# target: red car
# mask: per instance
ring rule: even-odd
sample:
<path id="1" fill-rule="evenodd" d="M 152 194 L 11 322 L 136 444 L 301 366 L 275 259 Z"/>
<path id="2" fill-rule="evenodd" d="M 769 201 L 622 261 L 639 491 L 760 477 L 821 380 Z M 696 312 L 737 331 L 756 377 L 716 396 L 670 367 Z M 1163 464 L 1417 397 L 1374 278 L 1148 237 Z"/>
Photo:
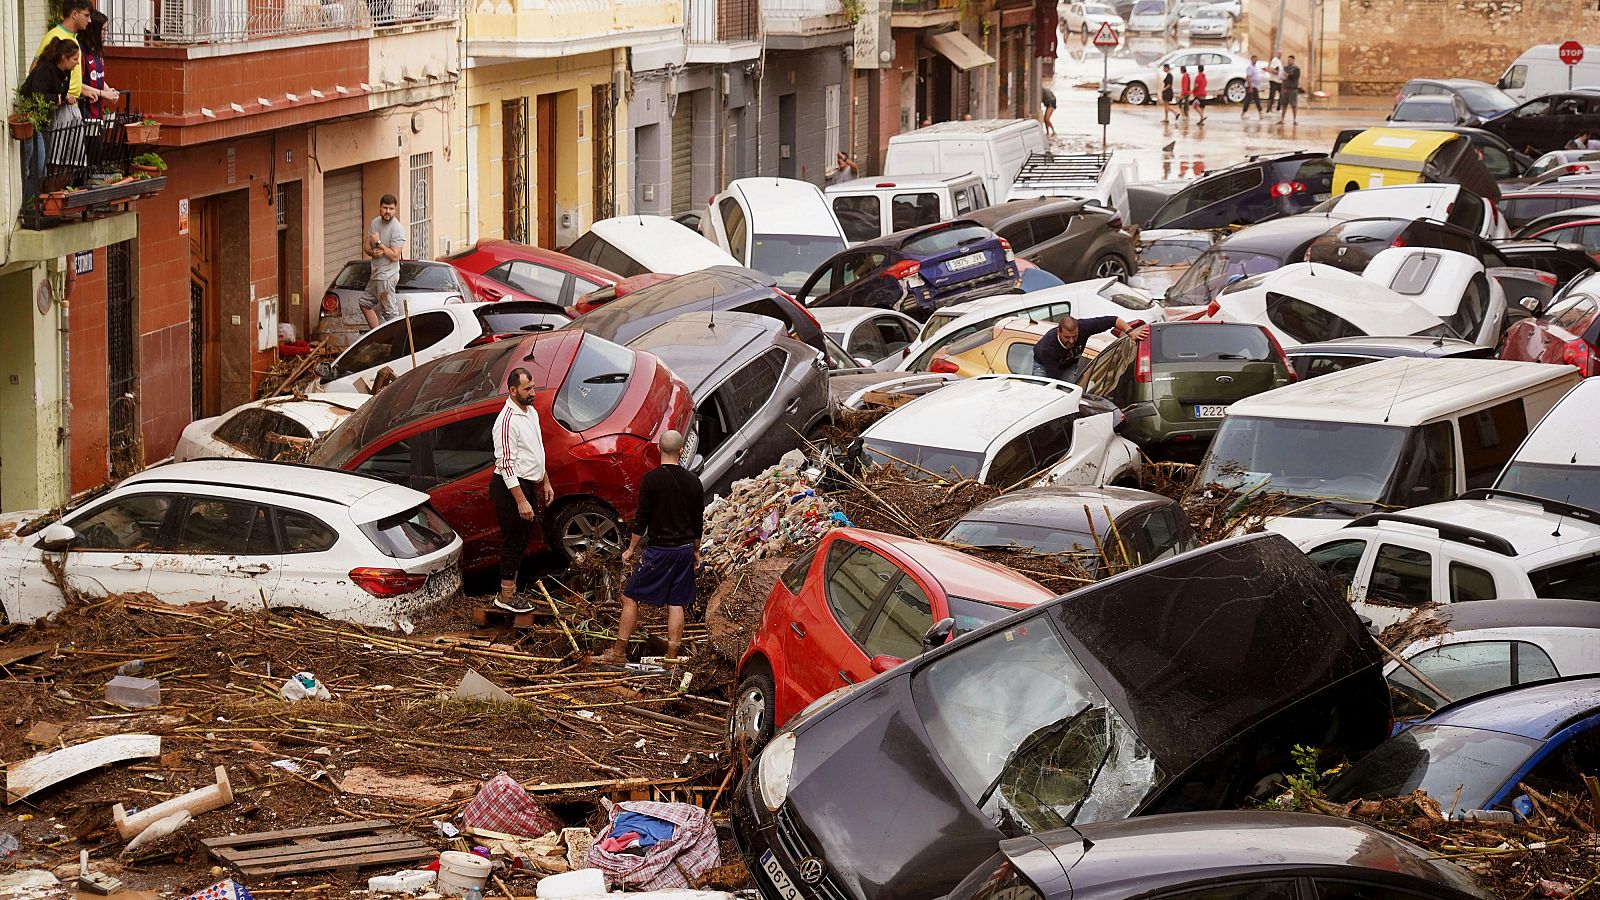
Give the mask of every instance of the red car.
<path id="1" fill-rule="evenodd" d="M 579 297 L 572 311 L 574 316 L 582 315 L 605 304 L 624 297 L 638 290 L 669 280 L 675 276 L 662 273 L 644 273 L 623 278 L 615 283 L 583 296 Z"/>
<path id="2" fill-rule="evenodd" d="M 929 635 L 935 624 L 952 617 L 956 636 L 1058 596 L 1039 584 L 1007 568 L 944 547 L 894 535 L 848 527 L 831 530 L 786 570 L 769 594 L 757 634 L 740 663 L 737 705 L 729 721 L 730 739 L 748 738 L 758 746 L 809 703 L 834 690 L 871 677 L 923 652 L 925 634 L 937 645 L 953 635 Z"/>
<path id="3" fill-rule="evenodd" d="M 515 366 L 527 367 L 539 389 L 535 399 L 555 501 L 541 516 L 543 531 L 530 538 L 530 551 L 552 546 L 571 556 L 590 549 L 620 551 L 625 535 L 622 524 L 634 516 L 640 478 L 660 461 L 655 441 L 666 428 L 689 433 L 694 405 L 686 385 L 651 354 L 628 349 L 575 329 L 563 329 L 466 349 L 408 371 L 337 426 L 309 460 L 312 464 L 367 473 L 427 492 L 435 508 L 463 538 L 462 569 L 490 568 L 498 562 L 499 528 L 487 494 L 493 466 L 492 425 L 505 402 L 507 373 Z"/>
<path id="4" fill-rule="evenodd" d="M 506 240 L 480 240 L 470 249 L 442 258 L 460 271 L 480 300 L 491 302 L 504 299 L 538 300 L 559 305 L 574 315 L 573 308 L 584 295 L 620 281 L 620 276 L 608 270 L 558 252 Z"/>
<path id="5" fill-rule="evenodd" d="M 1600 276 L 1591 276 L 1574 285 L 1538 317 L 1519 319 L 1508 328 L 1502 342 L 1500 359 L 1542 362 L 1575 366 L 1586 377 L 1600 374 L 1600 298 Z"/>
<path id="6" fill-rule="evenodd" d="M 1546 228 L 1528 236 L 1530 238 L 1555 243 L 1569 243 L 1581 245 L 1591 257 L 1600 263 L 1600 218 L 1588 218 L 1568 221 Z"/>

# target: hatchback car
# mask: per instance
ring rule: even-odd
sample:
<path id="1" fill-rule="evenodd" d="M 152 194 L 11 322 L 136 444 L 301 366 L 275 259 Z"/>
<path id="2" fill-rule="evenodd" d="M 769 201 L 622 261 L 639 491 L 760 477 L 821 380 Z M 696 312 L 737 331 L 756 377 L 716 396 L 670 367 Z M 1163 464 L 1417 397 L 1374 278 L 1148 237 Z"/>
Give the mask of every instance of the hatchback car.
<path id="1" fill-rule="evenodd" d="M 371 397 L 361 393 L 315 393 L 300 399 L 293 396 L 274 397 L 242 405 L 221 415 L 193 421 L 183 429 L 173 453 L 173 460 L 179 462 L 207 457 L 275 459 L 284 454 L 291 459 L 299 459 L 309 447 Z"/>
<path id="2" fill-rule="evenodd" d="M 1321 342 L 1337 338 L 1373 335 L 1424 335 L 1430 337 L 1455 336 L 1442 318 L 1410 299 L 1365 278 L 1335 268 L 1312 263 L 1296 263 L 1266 274 L 1237 281 L 1223 289 L 1208 309 L 1207 318 L 1224 322 L 1266 325 L 1280 345 L 1289 349 L 1302 343 Z"/>
<path id="3" fill-rule="evenodd" d="M 1237 165 L 1210 171 L 1172 196 L 1154 215 L 1148 225 L 1152 229 L 1201 229 L 1253 224 L 1282 216 L 1292 216 L 1306 211 L 1331 196 L 1333 162 L 1326 154 L 1297 152 L 1258 157 Z"/>
<path id="4" fill-rule="evenodd" d="M 1594 259 L 1600 262 L 1600 216 L 1570 221 L 1547 227 L 1539 231 L 1521 235 L 1531 239 L 1579 246 Z"/>
<path id="5" fill-rule="evenodd" d="M 726 494 L 734 481 L 757 473 L 776 462 L 788 450 L 803 447 L 829 420 L 828 368 L 822 353 L 786 336 L 783 323 L 770 317 L 746 313 L 686 313 L 654 328 L 630 342 L 628 348 L 653 354 L 687 385 L 695 404 L 695 423 L 682 452 L 686 467 L 700 477 L 706 500 Z"/>
<path id="6" fill-rule="evenodd" d="M 1394 247 L 1427 247 L 1454 251 L 1473 256 L 1485 266 L 1508 266 L 1511 262 L 1501 255 L 1495 245 L 1475 233 L 1448 223 L 1431 219 L 1375 218 L 1354 219 L 1337 224 L 1312 242 L 1307 249 L 1304 261 L 1334 266 L 1360 275 L 1381 251 Z"/>
<path id="7" fill-rule="evenodd" d="M 1414 78 L 1407 81 L 1396 95 L 1395 102 L 1397 106 L 1410 97 L 1449 97 L 1459 101 L 1466 109 L 1470 117 L 1480 120 L 1491 118 L 1518 105 L 1516 100 L 1494 85 L 1470 79 L 1444 78 Z"/>
<path id="8" fill-rule="evenodd" d="M 827 336 L 844 349 L 854 363 L 880 371 L 890 371 L 904 358 L 908 349 L 917 338 L 922 326 L 915 320 L 897 311 L 858 307 L 831 307 L 811 310 Z"/>
<path id="9" fill-rule="evenodd" d="M 1298 380 L 1304 380 L 1395 357 L 1444 358 L 1491 358 L 1495 350 L 1456 338 L 1396 336 L 1354 336 L 1298 345 L 1287 350 L 1286 354 Z"/>
<path id="10" fill-rule="evenodd" d="M 1205 307 L 1214 300 L 1222 289 L 1243 277 L 1260 275 L 1303 260 L 1311 242 L 1347 217 L 1305 213 L 1280 218 L 1244 228 L 1232 233 L 1202 253 L 1167 291 L 1164 306 Z"/>
<path id="11" fill-rule="evenodd" d="M 1509 237 L 1509 229 L 1494 202 L 1457 184 L 1431 183 L 1402 184 L 1345 191 L 1312 208 L 1316 212 L 1331 213 L 1344 218 L 1374 217 L 1429 218 L 1448 222 L 1492 241 Z"/>
<path id="12" fill-rule="evenodd" d="M 1045 554 L 1070 554 L 1099 577 L 1117 571 L 1190 550 L 1200 546 L 1178 502 L 1162 495 L 1127 487 L 1083 488 L 1035 487 L 1012 491 L 973 507 L 946 531 L 942 539 L 953 544 Z"/>
<path id="13" fill-rule="evenodd" d="M 1292 545 L 1276 535 L 1252 535 L 1146 565 L 1026 610 L 933 649 L 872 679 L 845 687 L 795 716 L 750 766 L 731 803 L 734 837 L 764 896 L 866 900 L 944 896 L 989 856 L 1002 838 L 1168 811 L 1236 807 L 1262 778 L 1289 769 L 1291 747 L 1309 744 L 1333 756 L 1374 746 L 1387 732 L 1389 711 L 1379 652 L 1351 610 Z"/>
<path id="14" fill-rule="evenodd" d="M 623 544 L 623 522 L 634 517 L 640 478 L 660 460 L 655 440 L 668 428 L 688 435 L 693 417 L 693 402 L 686 385 L 656 358 L 571 328 L 469 348 L 409 371 L 337 427 L 311 456 L 312 463 L 374 475 L 428 492 L 440 513 L 464 539 L 463 567 L 470 571 L 493 566 L 502 542 L 494 510 L 484 501 L 493 472 L 492 425 L 506 402 L 506 376 L 514 366 L 528 369 L 538 390 L 535 399 L 555 502 L 540 512 L 541 527 L 530 536 L 531 551 L 549 547 L 570 557 L 585 551 L 618 552 Z"/>
<path id="15" fill-rule="evenodd" d="M 1399 101 L 1387 118 L 1389 122 L 1399 125 L 1409 126 L 1414 123 L 1463 125 L 1475 121 L 1474 116 L 1462 101 L 1454 95 L 1428 95 L 1408 97 Z"/>
<path id="16" fill-rule="evenodd" d="M 900 536 L 854 528 L 837 528 L 829 532 L 790 565 L 769 594 L 756 635 L 738 665 L 739 694 L 729 722 L 730 742 L 748 741 L 754 750 L 809 703 L 843 685 L 861 682 L 920 654 L 929 647 L 1055 597 L 1054 593 L 1012 570 L 954 550 Z M 953 618 L 955 628 L 926 640 L 936 622 Z"/>
<path id="17" fill-rule="evenodd" d="M 1284 352 L 1269 330 L 1258 325 L 1196 322 L 1152 323 L 1148 339 L 1120 338 L 1102 351 L 1081 372 L 1078 382 L 1087 394 L 1105 397 L 1121 409 L 1126 419 L 1120 432 L 1153 456 L 1198 455 L 1203 452 L 1233 401 L 1277 388 L 1296 380 Z"/>
<path id="18" fill-rule="evenodd" d="M 587 232 L 563 250 L 569 255 L 625 277 L 651 273 L 678 275 L 713 267 L 741 265 L 739 261 L 719 246 L 671 218 L 652 215 L 629 215 L 595 221 Z"/>
<path id="19" fill-rule="evenodd" d="M 1479 127 L 1501 135 L 1514 147 L 1532 154 L 1561 149 L 1580 132 L 1600 133 L 1600 93 L 1574 91 L 1553 93 L 1529 100 L 1482 123 Z"/>
<path id="20" fill-rule="evenodd" d="M 1553 226 L 1581 220 L 1600 218 L 1600 195 L 1596 195 L 1593 202 L 1542 215 L 1513 230 L 1513 236 L 1521 240 Z"/>
<path id="21" fill-rule="evenodd" d="M 394 319 L 362 335 L 330 363 L 323 363 L 318 366 L 319 391 L 372 393 L 384 368 L 398 376 L 425 362 L 440 358 L 497 335 L 542 332 L 565 326 L 569 321 L 561 307 L 539 301 L 502 301 L 498 303 L 455 304 Z"/>
<path id="22" fill-rule="evenodd" d="M 507 299 L 544 301 L 570 311 L 586 295 L 620 281 L 620 275 L 563 253 L 512 241 L 483 239 L 463 251 L 441 258 L 462 272 L 478 299 L 489 302 Z"/>
<path id="23" fill-rule="evenodd" d="M 66 577 L 70 591 L 91 597 L 146 593 L 172 605 L 217 600 L 234 609 L 297 608 L 365 626 L 396 629 L 425 607 L 457 595 L 462 582 L 458 563 L 463 543 L 421 492 L 354 474 L 268 461 L 212 459 L 159 466 L 137 474 L 52 521 L 51 512 L 7 513 L 0 523 L 0 605 L 11 624 L 32 622 L 63 609 L 67 591 L 57 584 L 52 569 Z"/>
<path id="24" fill-rule="evenodd" d="M 959 219 L 907 230 L 855 245 L 831 258 L 816 271 L 795 296 L 799 302 L 809 307 L 856 306 L 896 309 L 923 320 L 934 310 L 969 300 L 1015 291 L 1020 277 L 1011 246 L 987 228 L 971 220 Z"/>
<path id="25" fill-rule="evenodd" d="M 1090 200 L 1042 198 L 1031 200 L 1018 200 L 996 205 L 968 214 L 966 218 L 989 228 L 1010 245 L 1017 258 L 1031 262 L 1066 282 L 1108 277 L 1125 280 L 1134 273 L 1137 263 L 1133 240 L 1123 228 L 1121 215 Z"/>
<path id="26" fill-rule="evenodd" d="M 359 303 L 370 277 L 371 261 L 359 260 L 347 262 L 323 296 L 314 333 L 314 339 L 334 349 L 344 350 L 370 329 Z M 405 260 L 401 262 L 394 302 L 402 316 L 453 304 L 471 302 L 475 296 L 464 275 L 446 262 Z"/>
<path id="27" fill-rule="evenodd" d="M 732 266 L 716 266 L 705 270 L 691 272 L 638 290 L 582 315 L 573 322 L 573 327 L 617 343 L 628 343 L 647 331 L 684 313 L 704 311 L 744 312 L 767 316 L 781 321 L 795 338 L 819 350 L 826 350 L 823 332 L 812 314 L 774 284 L 770 277 L 753 270 Z"/>
<path id="28" fill-rule="evenodd" d="M 732 180 L 726 189 L 711 198 L 708 215 L 699 223 L 702 234 L 735 257 L 741 264 L 770 275 L 781 289 L 792 292 L 800 288 L 819 265 L 846 247 L 845 231 L 819 187 L 809 182 L 790 178 L 755 177 Z"/>
<path id="29" fill-rule="evenodd" d="M 928 366 L 928 372 L 967 378 L 985 374 L 1037 375 L 1033 350 L 1038 341 L 1057 327 L 1054 322 L 1038 322 L 1019 317 L 1001 320 L 992 327 L 952 342 L 937 350 Z M 1093 348 L 1086 348 L 1085 355 Z"/>

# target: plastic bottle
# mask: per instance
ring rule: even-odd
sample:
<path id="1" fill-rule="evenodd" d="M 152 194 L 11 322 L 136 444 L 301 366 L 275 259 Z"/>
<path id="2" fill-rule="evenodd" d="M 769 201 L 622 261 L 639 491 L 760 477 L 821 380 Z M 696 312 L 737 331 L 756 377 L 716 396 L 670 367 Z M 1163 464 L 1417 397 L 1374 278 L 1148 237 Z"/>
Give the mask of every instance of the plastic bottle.
<path id="1" fill-rule="evenodd" d="M 463 900 L 483 900 L 481 888 L 476 886 L 468 886 L 463 891 L 462 896 Z"/>

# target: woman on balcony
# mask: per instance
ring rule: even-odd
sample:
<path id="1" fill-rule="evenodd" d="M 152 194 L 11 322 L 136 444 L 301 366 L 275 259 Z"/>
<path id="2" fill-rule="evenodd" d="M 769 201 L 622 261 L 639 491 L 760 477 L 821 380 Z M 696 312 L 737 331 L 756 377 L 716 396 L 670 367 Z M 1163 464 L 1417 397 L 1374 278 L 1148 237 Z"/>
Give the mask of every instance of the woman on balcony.
<path id="1" fill-rule="evenodd" d="M 61 109 L 70 105 L 69 93 L 72 74 L 79 61 L 80 53 L 78 45 L 71 40 L 56 38 L 48 42 L 39 56 L 35 60 L 21 89 L 24 94 L 45 99 L 55 106 L 56 114 L 52 116 L 50 128 L 53 137 L 56 123 Z M 47 160 L 50 155 L 44 131 L 36 131 L 33 137 L 23 143 L 24 197 L 34 198 L 38 196 L 47 172 Z"/>
<path id="2" fill-rule="evenodd" d="M 109 18 L 100 10 L 92 10 L 89 25 L 78 34 L 78 43 L 81 50 L 82 82 L 85 88 L 79 101 L 80 110 L 85 122 L 85 142 L 88 162 L 99 169 L 102 162 L 102 134 L 111 124 L 106 120 L 113 113 L 120 94 L 107 83 L 104 49 L 104 31 Z"/>

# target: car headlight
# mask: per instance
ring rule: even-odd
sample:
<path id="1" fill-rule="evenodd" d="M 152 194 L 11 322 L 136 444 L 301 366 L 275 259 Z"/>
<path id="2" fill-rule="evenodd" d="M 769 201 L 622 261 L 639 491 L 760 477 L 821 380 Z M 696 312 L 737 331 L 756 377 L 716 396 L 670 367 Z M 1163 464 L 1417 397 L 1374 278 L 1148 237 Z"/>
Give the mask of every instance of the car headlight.
<path id="1" fill-rule="evenodd" d="M 791 783 L 796 743 L 794 732 L 783 732 L 774 737 L 760 755 L 757 775 L 759 790 L 763 801 L 770 812 L 776 812 L 786 800 Z"/>

